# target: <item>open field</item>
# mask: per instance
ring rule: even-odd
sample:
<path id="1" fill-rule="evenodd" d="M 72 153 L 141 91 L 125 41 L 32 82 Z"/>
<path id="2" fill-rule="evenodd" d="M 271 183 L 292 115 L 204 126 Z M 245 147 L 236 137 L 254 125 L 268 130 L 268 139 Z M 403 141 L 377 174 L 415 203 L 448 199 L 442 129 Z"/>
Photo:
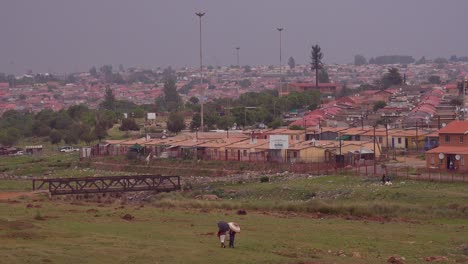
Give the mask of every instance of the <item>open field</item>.
<path id="1" fill-rule="evenodd" d="M 433 183 L 429 182 L 395 181 L 392 186 L 380 186 L 375 180 L 346 176 L 325 176 L 306 178 L 293 178 L 273 177 L 270 182 L 240 182 L 199 184 L 193 183 L 189 191 L 156 195 L 149 199 L 139 200 L 137 195 L 130 194 L 125 198 L 97 197 L 79 200 L 63 197 L 50 200 L 45 196 L 29 197 L 0 202 L 0 237 L 2 241 L 0 248 L 0 263 L 285 263 L 385 263 L 389 256 L 405 256 L 405 263 L 427 263 L 423 258 L 431 256 L 446 256 L 449 263 L 468 261 L 468 197 L 466 184 Z M 242 232 L 236 237 L 236 249 L 220 248 L 215 235 L 218 220 L 237 221 L 242 227 Z M 220 200 L 203 200 L 195 198 L 204 195 L 218 195 Z M 237 215 L 237 209 L 247 210 L 247 215 Z M 121 219 L 127 213 L 135 218 L 131 220 Z"/>

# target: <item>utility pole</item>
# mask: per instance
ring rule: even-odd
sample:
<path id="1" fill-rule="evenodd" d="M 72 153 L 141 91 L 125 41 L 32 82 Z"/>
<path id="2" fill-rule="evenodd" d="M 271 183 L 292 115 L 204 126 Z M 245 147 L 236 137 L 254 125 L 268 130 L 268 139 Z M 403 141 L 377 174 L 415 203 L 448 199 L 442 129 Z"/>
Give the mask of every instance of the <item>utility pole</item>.
<path id="1" fill-rule="evenodd" d="M 373 140 L 374 156 L 374 177 L 376 174 L 376 124 L 374 124 L 373 129 Z"/>
<path id="2" fill-rule="evenodd" d="M 282 34 L 283 28 L 277 28 L 278 32 L 279 30 L 280 42 L 280 55 L 279 53 L 280 60 L 280 79 L 279 88 L 279 92 L 278 96 L 281 96 L 282 88 Z"/>
<path id="3" fill-rule="evenodd" d="M 417 153 L 419 153 L 419 149 L 418 142 L 419 141 L 418 138 L 418 123 L 416 120 L 416 137 L 415 141 L 416 143 L 416 147 Z"/>
<path id="4" fill-rule="evenodd" d="M 239 58 L 239 53 L 240 47 L 236 47 L 237 55 L 237 62 L 238 72 L 237 89 L 237 93 L 239 96 L 239 91 L 241 75 L 240 65 Z"/>
<path id="5" fill-rule="evenodd" d="M 198 13 L 194 13 L 199 17 L 199 32 L 200 40 L 199 38 L 200 45 L 200 49 L 199 53 L 200 59 L 200 80 L 201 98 L 200 102 L 201 106 L 201 132 L 205 131 L 204 130 L 204 102 L 203 104 L 204 96 L 203 81 L 203 77 L 202 73 L 203 73 L 202 53 L 202 24 L 201 22 L 202 18 L 205 14 L 205 12 L 196 12 Z"/>
<path id="6" fill-rule="evenodd" d="M 388 132 L 388 120 L 386 117 L 385 121 L 386 120 L 385 124 L 386 136 L 386 147 L 388 153 L 389 147 Z"/>
<path id="7" fill-rule="evenodd" d="M 237 47 L 235 48 L 237 52 L 237 64 L 239 70 L 240 68 L 239 53 L 240 48 L 241 47 Z"/>

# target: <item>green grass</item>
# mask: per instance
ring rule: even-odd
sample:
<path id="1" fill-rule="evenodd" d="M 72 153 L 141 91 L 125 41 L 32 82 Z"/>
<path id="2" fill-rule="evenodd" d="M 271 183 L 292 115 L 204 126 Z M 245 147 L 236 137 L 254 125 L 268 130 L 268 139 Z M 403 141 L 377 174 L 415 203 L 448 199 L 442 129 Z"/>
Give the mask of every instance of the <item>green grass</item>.
<path id="1" fill-rule="evenodd" d="M 421 258 L 436 255 L 449 256 L 451 260 L 467 258 L 463 254 L 463 245 L 467 246 L 468 230 L 455 223 L 434 224 L 429 222 L 417 224 L 401 222 L 355 221 L 345 220 L 341 218 L 312 218 L 307 215 L 280 214 L 250 211 L 244 216 L 237 215 L 234 210 L 169 209 L 145 204 L 145 206 L 112 204 L 80 203 L 72 204 L 62 201 L 49 201 L 44 199 L 34 202 L 28 199 L 20 199 L 18 204 L 0 203 L 0 237 L 2 241 L 0 248 L 3 263 L 39 263 L 43 262 L 62 263 L 300 263 L 304 262 L 321 263 L 384 263 L 391 255 L 400 255 L 405 257 L 408 263 L 425 263 Z M 220 220 L 235 221 L 241 224 L 243 230 L 237 237 L 236 249 L 221 249 L 215 236 L 216 224 Z M 122 220 L 122 216 L 128 213 L 136 218 L 131 221 Z M 335 255 L 340 250 L 344 251 L 345 257 Z M 358 252 L 361 258 L 352 257 L 352 252 Z M 26 204 L 31 204 L 33 208 L 26 208 Z"/>
<path id="2" fill-rule="evenodd" d="M 443 217 L 468 218 L 468 200 L 467 185 L 458 183 L 440 183 L 416 181 L 405 181 L 395 180 L 391 186 L 384 186 L 376 179 L 348 176 L 328 176 L 303 179 L 286 180 L 280 177 L 272 177 L 270 182 L 240 183 L 216 183 L 200 188 L 195 187 L 195 191 L 185 196 L 192 197 L 205 194 L 214 194 L 232 203 L 235 208 L 239 204 L 247 205 L 252 208 L 281 210 L 303 212 L 317 212 L 341 215 L 366 216 L 401 217 L 421 218 L 430 217 Z M 183 203 L 183 199 L 178 199 L 179 203 Z"/>
<path id="3" fill-rule="evenodd" d="M 0 156 L 0 175 L 4 175 L 0 179 L 0 191 L 18 191 L 31 190 L 32 186 L 31 178 L 46 177 L 52 178 L 59 177 L 78 177 L 101 176 L 124 175 L 128 175 L 132 173 L 121 171 L 111 171 L 86 168 L 79 166 L 79 156 L 77 152 L 69 153 L 62 153 L 58 152 L 49 155 L 45 154 L 38 156 L 22 155 L 24 156 Z M 7 178 L 11 176 L 16 177 L 15 179 Z"/>

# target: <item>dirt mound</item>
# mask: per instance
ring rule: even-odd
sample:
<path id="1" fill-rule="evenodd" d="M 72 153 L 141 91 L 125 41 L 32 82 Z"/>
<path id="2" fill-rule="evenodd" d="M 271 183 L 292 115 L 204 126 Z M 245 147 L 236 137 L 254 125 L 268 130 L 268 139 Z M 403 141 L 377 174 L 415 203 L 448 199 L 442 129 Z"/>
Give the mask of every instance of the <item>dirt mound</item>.
<path id="1" fill-rule="evenodd" d="M 432 256 L 424 258 L 425 261 L 430 262 L 435 262 L 448 261 L 448 258 L 444 256 Z"/>
<path id="2" fill-rule="evenodd" d="M 134 218 L 135 217 L 129 214 L 126 214 L 121 218 L 128 221 L 132 221 Z"/>
<path id="3" fill-rule="evenodd" d="M 400 256 L 390 256 L 392 257 L 388 258 L 387 263 L 396 264 L 404 264 L 404 262 L 405 258 Z"/>
<path id="4" fill-rule="evenodd" d="M 209 200 L 217 200 L 220 198 L 216 195 L 212 194 L 206 194 L 204 195 L 198 195 L 195 197 L 196 199 Z"/>
<path id="5" fill-rule="evenodd" d="M 238 210 L 237 213 L 239 215 L 247 215 L 247 214 L 246 210 Z"/>

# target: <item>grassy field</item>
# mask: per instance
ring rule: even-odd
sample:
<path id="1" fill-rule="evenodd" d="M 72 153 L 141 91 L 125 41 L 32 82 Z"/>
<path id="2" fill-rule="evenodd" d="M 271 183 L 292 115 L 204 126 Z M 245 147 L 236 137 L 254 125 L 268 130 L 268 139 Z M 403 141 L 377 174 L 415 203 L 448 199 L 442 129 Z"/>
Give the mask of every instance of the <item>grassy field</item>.
<path id="1" fill-rule="evenodd" d="M 427 263 L 423 258 L 431 256 L 446 256 L 449 263 L 468 261 L 468 199 L 467 186 L 460 184 L 443 184 L 427 182 L 397 181 L 391 186 L 377 185 L 376 180 L 344 176 L 327 176 L 323 177 L 292 179 L 272 178 L 271 182 L 192 184 L 192 190 L 179 193 L 158 194 L 145 203 L 126 199 L 96 198 L 87 200 L 55 199 L 50 200 L 44 196 L 24 198 L 0 202 L 0 263 L 288 263 L 319 263 L 323 264 L 340 263 L 385 263 L 389 256 L 405 256 L 405 263 Z M 235 249 L 221 249 L 215 235 L 218 220 L 237 221 L 242 227 L 242 232 L 238 235 Z M 201 200 L 194 197 L 215 194 L 222 199 L 212 201 Z M 246 209 L 247 215 L 237 215 L 237 209 Z M 121 218 L 128 213 L 135 218 L 129 221 Z"/>

